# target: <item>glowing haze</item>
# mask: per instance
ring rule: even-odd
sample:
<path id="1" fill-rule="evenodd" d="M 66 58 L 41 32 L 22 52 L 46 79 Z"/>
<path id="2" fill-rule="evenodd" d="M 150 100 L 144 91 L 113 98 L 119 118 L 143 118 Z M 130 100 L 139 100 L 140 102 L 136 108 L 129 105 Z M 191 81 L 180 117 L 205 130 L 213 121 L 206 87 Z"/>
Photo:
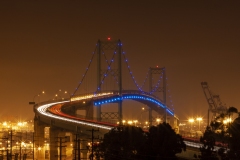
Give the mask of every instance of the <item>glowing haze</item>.
<path id="1" fill-rule="evenodd" d="M 159 0 L 147 1 L 140 0 L 122 1 L 103 0 L 99 1 L 34 1 L 27 0 L 23 1 L 0 1 L 0 17 L 1 21 L 0 30 L 0 106 L 1 110 L 0 118 L 9 115 L 24 118 L 32 118 L 34 114 L 32 106 L 28 105 L 28 101 L 40 101 L 52 99 L 57 94 L 62 97 L 66 97 L 73 92 L 81 79 L 88 64 L 98 39 L 121 39 L 135 78 L 142 84 L 149 67 L 166 67 L 168 87 L 175 112 L 183 120 L 196 116 L 202 116 L 206 119 L 208 105 L 199 82 L 207 81 L 214 92 L 220 95 L 221 99 L 229 106 L 233 106 L 240 109 L 239 97 L 240 93 L 240 67 L 239 63 L 240 57 L 240 18 L 239 1 L 192 1 L 163 1 Z M 127 114 L 130 118 L 141 112 L 141 106 L 139 109 Z M 96 79 L 91 81 L 96 84 Z M 40 93 L 45 90 L 45 94 Z"/>

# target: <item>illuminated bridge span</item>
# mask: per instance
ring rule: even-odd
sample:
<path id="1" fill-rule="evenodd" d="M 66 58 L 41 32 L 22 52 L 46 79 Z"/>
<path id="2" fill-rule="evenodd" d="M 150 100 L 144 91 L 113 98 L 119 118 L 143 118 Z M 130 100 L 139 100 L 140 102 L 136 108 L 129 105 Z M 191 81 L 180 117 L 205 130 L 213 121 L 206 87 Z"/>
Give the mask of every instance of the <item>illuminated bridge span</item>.
<path id="1" fill-rule="evenodd" d="M 123 124 L 123 116 L 122 107 L 124 101 L 134 101 L 148 107 L 148 112 L 149 126 L 153 125 L 154 119 L 153 112 L 165 122 L 169 123 L 174 129 L 178 129 L 178 119 L 172 109 L 167 104 L 167 86 L 166 81 L 165 68 L 157 68 L 159 67 L 150 68 L 144 81 L 142 86 L 138 85 L 131 71 L 120 41 L 98 41 L 97 45 L 86 71 L 74 92 L 70 98 L 39 103 L 34 105 L 35 119 L 34 117 L 35 138 L 40 146 L 45 144 L 43 143 L 49 140 L 50 160 L 58 159 L 57 158 L 61 152 L 75 160 L 79 155 L 83 158 L 87 158 L 87 152 L 79 149 L 78 139 L 85 140 L 81 142 L 81 146 L 86 146 L 90 135 L 92 137 L 95 130 L 99 129 L 97 134 L 101 137 L 112 128 Z M 94 79 L 91 75 L 90 80 L 86 80 L 87 74 L 92 63 L 96 51 L 97 57 L 97 75 Z M 69 153 L 65 150 L 56 146 L 62 145 L 55 139 L 66 136 L 71 138 L 65 143 L 74 144 Z M 127 65 L 127 71 L 129 72 L 130 78 L 124 84 L 123 76 L 126 77 L 122 69 L 122 56 Z M 106 104 L 111 105 L 116 109 L 117 104 L 117 112 L 103 112 L 102 109 Z M 106 49 L 113 49 L 114 53 L 111 60 L 107 60 Z M 89 83 L 96 79 L 97 83 L 93 91 L 90 91 L 85 87 L 94 85 Z M 147 78 L 149 80 L 148 89 L 144 89 L 144 84 L 147 82 Z M 114 58 L 117 54 L 117 65 L 114 66 Z M 77 93 L 81 88 L 86 91 L 84 92 Z M 84 114 L 78 114 L 78 111 L 84 111 Z M 111 81 L 107 80 L 109 76 L 113 79 Z M 122 85 L 127 83 L 130 87 Z M 101 65 L 106 62 L 105 66 Z M 130 82 L 134 82 L 131 86 Z M 87 83 L 84 84 L 84 79 Z M 147 92 L 143 90 L 149 90 Z"/>
<path id="2" fill-rule="evenodd" d="M 70 100 L 57 102 L 53 102 L 41 105 L 38 107 L 36 109 L 39 114 L 39 117 L 50 118 L 68 122 L 73 123 L 74 127 L 77 124 L 84 125 L 92 127 L 96 127 L 104 129 L 109 130 L 113 127 L 117 127 L 117 122 L 115 121 L 111 121 L 103 120 L 99 121 L 96 119 L 94 120 L 92 116 L 88 118 L 81 118 L 77 117 L 72 114 L 63 113 L 65 112 L 63 111 L 68 109 L 65 109 L 71 107 L 72 104 L 77 104 L 75 103 L 83 104 L 82 106 L 90 104 L 85 102 L 86 100 L 91 101 L 89 102 L 95 106 L 97 106 L 102 105 L 108 103 L 116 103 L 116 102 L 125 100 L 130 99 L 143 103 L 152 107 L 153 109 L 154 110 L 160 114 L 161 114 L 164 108 L 170 116 L 174 116 L 174 113 L 168 108 L 158 99 L 154 96 L 147 94 L 149 93 L 144 93 L 137 91 L 130 90 L 128 91 L 124 91 L 122 95 L 122 97 L 120 97 L 117 91 L 108 92 L 104 92 L 100 94 L 88 94 L 74 97 Z M 48 120 L 49 123 L 52 120 Z"/>

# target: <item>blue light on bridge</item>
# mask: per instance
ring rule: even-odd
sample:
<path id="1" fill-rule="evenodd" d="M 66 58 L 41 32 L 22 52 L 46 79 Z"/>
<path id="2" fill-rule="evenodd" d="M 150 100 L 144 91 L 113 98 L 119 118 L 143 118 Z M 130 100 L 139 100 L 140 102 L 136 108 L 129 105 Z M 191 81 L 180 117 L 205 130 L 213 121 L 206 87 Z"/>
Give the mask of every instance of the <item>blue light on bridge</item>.
<path id="1" fill-rule="evenodd" d="M 168 113 L 172 115 L 173 117 L 174 113 L 168 109 L 166 109 Z"/>
<path id="2" fill-rule="evenodd" d="M 105 98 L 101 100 L 96 100 L 94 101 L 94 105 L 96 106 L 104 104 L 116 102 L 121 101 L 125 99 L 138 99 L 142 100 L 149 101 L 165 109 L 167 107 L 159 101 L 153 98 L 147 96 L 143 96 L 131 94 L 128 95 L 124 95 L 121 97 L 117 96 L 119 97 L 113 96 L 115 97 L 111 97 Z M 172 115 L 174 115 L 174 113 L 168 109 L 167 108 L 168 113 Z"/>

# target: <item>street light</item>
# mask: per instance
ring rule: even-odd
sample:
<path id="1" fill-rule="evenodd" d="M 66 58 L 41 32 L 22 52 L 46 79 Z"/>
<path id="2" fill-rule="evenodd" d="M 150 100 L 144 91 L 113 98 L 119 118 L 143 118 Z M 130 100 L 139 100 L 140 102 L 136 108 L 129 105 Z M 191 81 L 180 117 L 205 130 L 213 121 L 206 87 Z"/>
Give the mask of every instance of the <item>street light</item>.
<path id="1" fill-rule="evenodd" d="M 33 97 L 33 103 L 35 99 L 38 95 L 38 98 L 41 94 L 45 94 L 45 91 L 41 91 L 43 92 L 39 93 Z"/>
<path id="2" fill-rule="evenodd" d="M 144 109 L 146 108 L 144 107 L 141 108 L 140 119 L 140 123 L 143 128 L 144 125 L 144 123 L 143 120 L 144 122 L 143 117 L 143 113 L 148 112 L 146 111 L 150 111 L 148 109 Z"/>
<path id="3" fill-rule="evenodd" d="M 188 121 L 191 125 L 190 131 L 191 129 L 192 131 L 192 124 L 194 121 L 193 117 L 192 119 L 191 117 Z"/>
<path id="4" fill-rule="evenodd" d="M 224 120 L 223 121 L 224 124 L 228 124 L 232 122 L 232 119 L 230 118 L 228 118 Z"/>
<path id="5" fill-rule="evenodd" d="M 59 96 L 60 100 L 61 98 L 61 96 L 60 92 L 61 94 L 61 89 L 57 90 L 57 91 L 54 97 L 54 100 L 57 100 Z"/>
<path id="6" fill-rule="evenodd" d="M 60 88 L 55 95 L 56 98 L 56 100 L 58 96 L 60 100 L 61 99 L 64 99 L 65 96 L 62 94 L 68 94 L 69 97 L 71 97 L 69 93 L 66 91 L 62 91 Z"/>
<path id="7" fill-rule="evenodd" d="M 33 101 L 29 102 L 30 105 L 35 105 L 35 98 L 40 96 L 41 94 L 45 94 L 45 91 L 41 91 L 43 92 L 37 94 L 33 97 Z"/>
<path id="8" fill-rule="evenodd" d="M 68 94 L 71 99 L 71 95 L 66 91 L 65 90 L 64 94 Z"/>
<path id="9" fill-rule="evenodd" d="M 145 123 L 147 128 L 148 127 L 150 126 L 148 126 L 149 122 L 147 120 Z"/>
<path id="10" fill-rule="evenodd" d="M 130 125 L 132 125 L 133 121 L 129 120 L 127 123 Z"/>
<path id="11" fill-rule="evenodd" d="M 197 117 L 196 119 L 199 123 L 199 132 L 200 130 L 200 121 L 202 121 L 202 118 L 201 117 Z"/>
<path id="12" fill-rule="evenodd" d="M 42 148 L 40 146 L 37 148 L 38 152 L 37 158 L 39 159 L 39 152 L 40 152 Z"/>
<path id="13" fill-rule="evenodd" d="M 156 120 L 159 125 L 160 120 L 161 121 L 158 117 Z"/>
<path id="14" fill-rule="evenodd" d="M 137 120 L 132 121 L 135 123 L 135 126 L 136 126 L 136 123 L 139 121 Z"/>

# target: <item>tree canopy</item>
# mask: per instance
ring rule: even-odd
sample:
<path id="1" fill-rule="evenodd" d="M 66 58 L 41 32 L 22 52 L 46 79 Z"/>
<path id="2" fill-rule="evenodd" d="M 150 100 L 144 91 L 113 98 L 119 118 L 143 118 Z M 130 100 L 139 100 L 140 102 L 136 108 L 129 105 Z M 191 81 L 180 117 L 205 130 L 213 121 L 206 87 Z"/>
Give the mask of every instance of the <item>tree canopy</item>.
<path id="1" fill-rule="evenodd" d="M 218 152 L 218 156 L 220 156 L 222 160 L 239 160 L 240 158 L 240 115 L 235 107 L 229 107 L 226 113 L 223 113 L 216 117 L 207 128 L 204 134 L 199 140 L 203 143 L 203 147 L 200 148 L 201 154 L 200 156 L 202 160 L 215 159 L 219 159 L 217 158 L 217 154 Z M 216 144 L 215 141 L 219 142 L 222 146 L 216 153 L 213 149 L 213 148 Z M 238 117 L 233 120 L 235 121 L 232 121 L 233 115 L 234 113 L 238 113 Z"/>
<path id="2" fill-rule="evenodd" d="M 100 149 L 103 154 L 104 159 L 107 160 L 111 159 L 112 160 L 125 160 L 129 159 L 148 160 L 172 160 L 176 159 L 175 153 L 180 153 L 184 150 L 186 150 L 186 146 L 184 142 L 182 137 L 173 130 L 169 124 L 165 123 L 162 123 L 157 126 L 150 127 L 148 132 L 144 132 L 141 128 L 133 126 L 119 126 L 109 131 L 109 133 L 105 134 L 103 141 L 100 145 Z"/>

